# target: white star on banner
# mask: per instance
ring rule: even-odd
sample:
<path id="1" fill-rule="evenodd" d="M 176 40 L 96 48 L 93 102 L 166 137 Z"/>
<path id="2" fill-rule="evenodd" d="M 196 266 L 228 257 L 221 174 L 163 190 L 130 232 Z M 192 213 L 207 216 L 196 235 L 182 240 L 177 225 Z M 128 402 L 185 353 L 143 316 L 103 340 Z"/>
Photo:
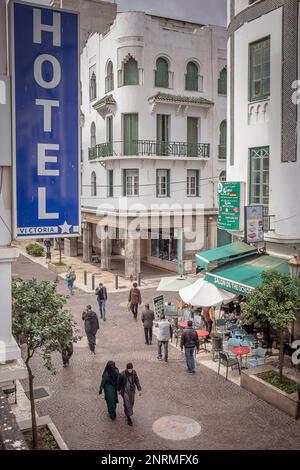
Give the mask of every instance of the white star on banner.
<path id="1" fill-rule="evenodd" d="M 73 225 L 68 225 L 67 221 L 65 221 L 63 225 L 59 225 L 59 226 L 61 229 L 61 233 L 70 233 L 70 229 L 72 226 Z"/>

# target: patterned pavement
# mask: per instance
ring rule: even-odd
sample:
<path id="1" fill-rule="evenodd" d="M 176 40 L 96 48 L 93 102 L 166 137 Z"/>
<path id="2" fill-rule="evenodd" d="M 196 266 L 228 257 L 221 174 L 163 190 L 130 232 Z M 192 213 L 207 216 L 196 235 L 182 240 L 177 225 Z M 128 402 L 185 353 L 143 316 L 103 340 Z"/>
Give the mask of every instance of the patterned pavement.
<path id="1" fill-rule="evenodd" d="M 176 349 L 170 346 L 169 363 L 157 362 L 156 345 L 148 346 L 144 344 L 143 329 L 140 321 L 134 322 L 125 307 L 128 293 L 121 292 L 109 294 L 107 321 L 101 324 L 97 337 L 96 356 L 90 355 L 85 338 L 75 348 L 70 367 L 66 369 L 62 368 L 60 355 L 55 355 L 54 361 L 57 367 L 57 373 L 54 377 L 44 369 L 38 356 L 34 359 L 35 387 L 43 386 L 48 387 L 51 393 L 50 398 L 37 403 L 37 410 L 40 416 L 50 415 L 70 449 L 140 450 L 159 450 L 245 449 L 300 449 L 300 423 L 274 408 L 205 367 L 200 365 L 195 375 L 187 375 L 183 355 Z M 141 397 L 137 396 L 134 412 L 134 425 L 131 429 L 124 420 L 122 402 L 118 404 L 117 419 L 114 423 L 108 418 L 105 400 L 98 395 L 99 382 L 105 364 L 111 358 L 122 371 L 128 361 L 132 361 L 138 373 L 143 390 Z M 201 425 L 201 432 L 194 437 L 183 440 L 164 439 L 153 431 L 152 426 L 157 420 L 170 416 L 180 416 L 194 420 Z M 54 279 L 55 275 L 43 267 L 22 256 L 14 265 L 13 271 L 23 278 Z M 95 295 L 77 291 L 75 296 L 69 300 L 68 305 L 72 311 L 75 319 L 82 329 L 81 313 L 89 302 L 96 308 Z M 143 302 L 150 301 L 155 294 L 155 289 L 143 290 Z M 60 281 L 59 290 L 66 293 L 65 282 Z"/>

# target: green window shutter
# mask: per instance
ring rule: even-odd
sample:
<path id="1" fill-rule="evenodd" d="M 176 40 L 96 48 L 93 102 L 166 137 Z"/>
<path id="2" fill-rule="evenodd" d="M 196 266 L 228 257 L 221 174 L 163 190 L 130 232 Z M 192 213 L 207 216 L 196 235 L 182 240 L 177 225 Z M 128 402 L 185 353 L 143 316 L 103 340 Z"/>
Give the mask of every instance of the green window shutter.
<path id="1" fill-rule="evenodd" d="M 133 58 L 131 57 L 124 65 L 124 85 L 138 85 L 139 83 L 139 74 L 137 61 Z"/>
<path id="2" fill-rule="evenodd" d="M 167 197 L 170 197 L 170 171 L 168 168 L 167 173 Z"/>
<path id="3" fill-rule="evenodd" d="M 268 97 L 270 94 L 270 37 L 261 40 L 257 42 L 250 44 L 249 49 L 249 68 L 250 66 L 249 75 L 249 95 L 250 101 L 254 101 Z"/>
<path id="4" fill-rule="evenodd" d="M 159 195 L 159 180 L 158 173 L 158 169 L 156 169 L 156 197 L 160 196 Z"/>
<path id="5" fill-rule="evenodd" d="M 199 175 L 200 177 L 199 172 L 200 174 L 199 170 L 196 170 L 196 196 L 199 197 L 200 195 L 200 179 Z"/>
<path id="6" fill-rule="evenodd" d="M 113 197 L 113 170 L 108 170 L 108 197 Z"/>
<path id="7" fill-rule="evenodd" d="M 225 67 L 221 70 L 220 75 L 218 81 L 218 94 L 227 95 L 227 68 Z"/>
<path id="8" fill-rule="evenodd" d="M 123 131 L 124 139 L 124 155 L 137 155 L 138 151 L 138 114 L 125 114 L 124 117 L 123 127 L 124 133 Z"/>
<path id="9" fill-rule="evenodd" d="M 194 62 L 190 62 L 187 64 L 186 83 L 186 90 L 194 91 L 198 91 L 198 66 Z"/>
<path id="10" fill-rule="evenodd" d="M 127 171 L 125 168 L 123 171 L 123 196 L 126 196 L 126 179 Z"/>
<path id="11" fill-rule="evenodd" d="M 163 58 L 158 58 L 156 62 L 155 81 L 155 86 L 164 88 L 168 88 L 169 86 L 169 68 L 167 60 Z"/>
<path id="12" fill-rule="evenodd" d="M 220 129 L 219 146 L 219 158 L 222 159 L 226 159 L 227 155 L 227 121 L 225 120 L 223 120 L 220 125 Z"/>
<path id="13" fill-rule="evenodd" d="M 198 118 L 191 117 L 187 117 L 187 152 L 188 156 L 197 156 L 198 133 Z"/>

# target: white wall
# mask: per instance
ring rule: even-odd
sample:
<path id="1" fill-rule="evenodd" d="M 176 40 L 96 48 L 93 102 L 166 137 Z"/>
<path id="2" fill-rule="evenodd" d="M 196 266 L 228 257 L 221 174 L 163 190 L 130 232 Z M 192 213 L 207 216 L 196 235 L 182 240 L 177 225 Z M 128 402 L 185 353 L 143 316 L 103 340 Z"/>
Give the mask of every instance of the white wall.
<path id="1" fill-rule="evenodd" d="M 243 26 L 235 32 L 235 62 L 234 66 L 235 82 L 234 101 L 235 105 L 234 112 L 234 133 L 235 137 L 234 148 L 235 157 L 233 166 L 227 165 L 227 180 L 243 181 L 248 182 L 249 176 L 249 148 L 264 146 L 270 146 L 270 191 L 269 214 L 275 214 L 274 220 L 285 219 L 299 212 L 300 188 L 299 181 L 300 159 L 295 163 L 281 163 L 281 132 L 282 100 L 281 96 L 282 82 L 282 34 L 282 7 Z M 249 117 L 250 105 L 248 99 L 248 73 L 249 67 L 248 58 L 249 43 L 263 38 L 269 35 L 271 39 L 271 78 L 270 101 L 266 100 L 254 105 L 254 118 L 249 124 Z M 300 239 L 300 216 L 287 220 L 283 220 L 270 226 L 276 231 L 268 234 L 268 239 Z M 268 110 L 265 117 L 261 111 L 266 104 Z M 259 113 L 255 114 L 258 104 L 261 106 Z M 247 197 L 249 188 L 247 183 Z"/>
<path id="2" fill-rule="evenodd" d="M 92 171 L 96 171 L 98 184 L 107 186 L 107 168 L 114 169 L 114 185 L 121 185 L 121 169 L 126 168 L 140 168 L 140 185 L 152 183 L 151 189 L 141 186 L 139 202 L 147 206 L 152 202 L 160 202 L 165 199 L 155 199 L 156 168 L 171 169 L 171 182 L 184 182 L 171 185 L 171 202 L 204 203 L 206 208 L 213 208 L 216 203 L 215 198 L 216 186 L 208 179 L 219 174 L 226 166 L 226 162 L 218 160 L 219 126 L 222 120 L 226 118 L 226 98 L 217 95 L 217 83 L 219 72 L 226 63 L 226 33 L 224 28 L 198 28 L 195 33 L 190 27 L 187 33 L 162 29 L 161 20 L 153 19 L 143 13 L 120 13 L 109 33 L 103 37 L 92 35 L 83 51 L 81 59 L 83 99 L 82 110 L 85 116 L 85 124 L 83 130 L 83 205 L 95 207 L 102 203 L 117 204 L 120 188 L 115 187 L 115 198 L 106 200 L 107 187 L 102 187 L 96 198 L 91 197 L 90 179 Z M 93 121 L 96 125 L 96 143 L 106 142 L 106 122 L 92 106 L 89 100 L 89 66 L 96 64 L 97 76 L 97 101 L 105 95 L 105 84 L 106 66 L 109 59 L 114 63 L 114 89 L 112 93 L 117 103 L 115 115 L 113 119 L 113 141 L 122 141 L 122 113 L 139 112 L 139 139 L 156 140 L 156 113 L 171 114 L 171 123 L 169 140 L 186 142 L 187 134 L 186 122 L 187 116 L 199 117 L 201 121 L 201 142 L 211 144 L 211 158 L 204 162 L 197 159 L 179 161 L 178 158 L 162 160 L 150 159 L 146 157 L 106 159 L 106 169 L 98 163 L 88 162 L 88 147 L 90 147 L 90 126 Z M 159 104 L 152 115 L 148 98 L 159 92 L 189 96 L 201 96 L 216 103 L 210 110 L 191 106 L 185 116 L 181 112 L 176 116 L 177 106 Z M 143 85 L 117 87 L 118 56 L 122 56 L 131 51 L 143 69 Z M 154 83 L 154 72 L 156 59 L 161 54 L 166 55 L 170 60 L 171 65 L 170 70 L 174 72 L 174 85 L 172 89 L 155 88 Z M 204 77 L 204 92 L 185 91 L 185 81 L 186 63 L 190 60 L 196 60 L 200 66 L 200 72 Z M 201 198 L 187 198 L 186 193 L 186 172 L 187 168 L 200 170 L 200 178 L 206 178 L 200 185 Z"/>

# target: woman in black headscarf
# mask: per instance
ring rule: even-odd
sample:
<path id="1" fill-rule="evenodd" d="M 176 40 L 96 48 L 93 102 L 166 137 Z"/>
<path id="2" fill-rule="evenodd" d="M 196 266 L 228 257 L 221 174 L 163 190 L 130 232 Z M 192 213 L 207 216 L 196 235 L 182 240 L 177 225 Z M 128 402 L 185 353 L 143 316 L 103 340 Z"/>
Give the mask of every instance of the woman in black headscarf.
<path id="1" fill-rule="evenodd" d="M 114 362 L 109 360 L 103 372 L 99 392 L 100 395 L 104 389 L 105 399 L 107 403 L 108 411 L 109 415 L 112 420 L 116 420 L 116 408 L 118 401 L 117 387 L 118 383 L 119 375 L 119 371 Z"/>

